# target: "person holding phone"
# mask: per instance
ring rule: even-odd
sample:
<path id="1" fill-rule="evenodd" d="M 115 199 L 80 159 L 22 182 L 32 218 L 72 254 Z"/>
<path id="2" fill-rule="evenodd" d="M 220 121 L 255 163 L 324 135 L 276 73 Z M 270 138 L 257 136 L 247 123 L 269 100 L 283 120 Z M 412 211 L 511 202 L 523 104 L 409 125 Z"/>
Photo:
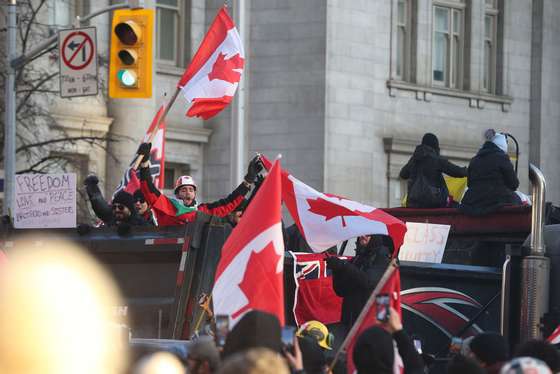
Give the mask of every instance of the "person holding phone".
<path id="1" fill-rule="evenodd" d="M 412 341 L 403 329 L 402 322 L 398 313 L 391 307 L 389 307 L 385 322 L 365 330 L 358 338 L 352 356 L 358 374 L 367 374 L 371 373 L 382 374 L 392 374 L 395 362 L 395 354 L 394 345 L 396 345 L 399 354 L 402 359 L 403 366 L 405 374 L 424 374 L 424 364 L 422 358 L 416 349 Z"/>
<path id="2" fill-rule="evenodd" d="M 368 235 L 358 237 L 356 244 L 356 256 L 349 261 L 342 260 L 335 256 L 329 257 L 326 260 L 328 269 L 332 270 L 333 278 L 333 287 L 336 294 L 343 298 L 341 320 L 347 330 L 351 328 L 366 302 L 390 263 L 392 243 L 389 237 L 381 235 Z"/>

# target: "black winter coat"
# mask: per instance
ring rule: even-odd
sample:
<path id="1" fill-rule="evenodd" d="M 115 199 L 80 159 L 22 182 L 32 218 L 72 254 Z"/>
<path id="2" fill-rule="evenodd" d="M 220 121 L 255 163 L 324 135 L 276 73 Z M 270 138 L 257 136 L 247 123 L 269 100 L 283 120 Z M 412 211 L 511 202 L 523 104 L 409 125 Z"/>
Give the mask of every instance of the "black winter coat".
<path id="1" fill-rule="evenodd" d="M 447 206 L 448 190 L 444 179 L 442 173 L 455 177 L 465 177 L 467 174 L 467 168 L 457 166 L 438 154 L 432 147 L 422 144 L 417 146 L 414 153 L 406 165 L 400 170 L 400 178 L 404 179 L 408 179 L 408 187 L 407 206 L 417 208 L 435 208 Z M 427 183 L 438 190 L 437 194 L 439 198 L 437 203 L 428 202 L 424 196 L 416 196 L 413 191 L 412 187 L 421 174 Z"/>
<path id="2" fill-rule="evenodd" d="M 519 185 L 519 181 L 515 173 L 513 166 L 508 157 L 498 146 L 491 142 L 487 141 L 483 145 L 476 156 L 471 159 L 468 169 L 468 188 L 462 200 L 460 209 L 466 214 L 475 215 L 481 215 L 493 212 L 504 205 L 515 205 L 520 204 L 520 200 L 515 191 Z"/>
<path id="3" fill-rule="evenodd" d="M 90 200 L 93 209 L 97 217 L 103 221 L 106 226 L 115 226 L 119 225 L 116 221 L 111 207 L 104 198 L 97 184 L 86 186 L 86 191 Z M 148 224 L 144 218 L 138 215 L 136 209 L 134 209 L 129 217 L 124 223 L 134 226 L 143 226 Z"/>
<path id="4" fill-rule="evenodd" d="M 350 261 L 343 261 L 343 265 L 336 269 L 333 269 L 333 287 L 336 294 L 343 298 L 341 317 L 341 321 L 346 327 L 350 328 L 356 320 L 369 297 L 386 270 L 390 262 L 391 256 L 388 247 L 382 246 L 382 247 L 359 254 Z"/>

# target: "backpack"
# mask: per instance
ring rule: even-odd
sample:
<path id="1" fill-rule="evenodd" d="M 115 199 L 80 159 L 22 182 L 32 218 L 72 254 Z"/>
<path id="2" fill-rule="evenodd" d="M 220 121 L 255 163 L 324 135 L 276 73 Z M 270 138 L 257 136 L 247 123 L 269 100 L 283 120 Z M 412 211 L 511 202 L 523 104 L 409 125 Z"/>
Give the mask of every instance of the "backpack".
<path id="1" fill-rule="evenodd" d="M 407 207 L 420 208 L 442 208 L 447 206 L 448 193 L 445 189 L 432 186 L 427 179 L 422 173 L 418 173 L 418 175 L 409 187 L 407 202 Z"/>

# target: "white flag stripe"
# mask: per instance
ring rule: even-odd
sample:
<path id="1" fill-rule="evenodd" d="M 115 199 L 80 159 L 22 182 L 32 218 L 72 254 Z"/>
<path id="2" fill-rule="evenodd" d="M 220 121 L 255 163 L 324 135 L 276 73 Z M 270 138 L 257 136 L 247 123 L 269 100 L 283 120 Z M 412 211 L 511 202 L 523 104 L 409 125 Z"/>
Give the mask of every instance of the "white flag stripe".
<path id="1" fill-rule="evenodd" d="M 227 36 L 206 62 L 186 84 L 182 89 L 185 98 L 190 102 L 196 98 L 217 98 L 225 96 L 233 96 L 239 83 L 232 83 L 218 79 L 210 81 L 208 76 L 211 72 L 214 64 L 220 53 L 225 54 L 226 60 L 238 54 L 244 59 L 243 46 L 239 35 L 235 27 L 227 31 Z M 242 69 L 233 69 L 241 73 Z"/>
<path id="2" fill-rule="evenodd" d="M 276 253 L 280 256 L 276 269 L 277 273 L 283 272 L 283 260 L 284 248 L 281 223 L 277 223 L 261 233 L 248 243 L 229 264 L 214 284 L 213 294 L 214 302 L 214 310 L 215 314 L 231 315 L 246 305 L 249 301 L 239 286 L 245 275 L 246 268 L 250 257 L 253 252 L 258 253 L 265 249 L 268 244 L 272 242 Z M 230 320 L 230 328 L 243 316 L 241 315 L 234 320 Z"/>
<path id="3" fill-rule="evenodd" d="M 327 220 L 325 216 L 311 212 L 308 199 L 322 199 L 333 203 L 349 210 L 364 213 L 369 213 L 377 209 L 351 200 L 328 196 L 323 193 L 317 191 L 290 175 L 289 178 L 293 185 L 297 208 L 298 215 L 304 232 L 303 233 L 311 248 L 316 252 L 321 252 L 341 242 L 361 235 L 374 234 L 388 235 L 387 225 L 382 222 L 366 218 L 362 216 L 356 215 L 340 217 L 334 217 Z"/>

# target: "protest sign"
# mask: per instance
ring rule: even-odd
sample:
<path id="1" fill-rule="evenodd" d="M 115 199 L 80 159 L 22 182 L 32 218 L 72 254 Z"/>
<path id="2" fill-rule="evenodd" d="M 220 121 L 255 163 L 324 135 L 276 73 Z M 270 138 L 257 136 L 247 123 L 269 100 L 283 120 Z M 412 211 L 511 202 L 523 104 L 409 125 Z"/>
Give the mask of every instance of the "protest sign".
<path id="1" fill-rule="evenodd" d="M 450 225 L 444 225 L 423 223 L 407 222 L 407 231 L 398 256 L 401 261 L 411 261 L 437 263 L 441 263 L 450 229 Z"/>
<path id="2" fill-rule="evenodd" d="M 76 227 L 76 174 L 72 173 L 64 174 L 24 174 L 16 175 L 14 213 L 13 211 L 14 225 L 17 228 L 59 228 Z"/>

